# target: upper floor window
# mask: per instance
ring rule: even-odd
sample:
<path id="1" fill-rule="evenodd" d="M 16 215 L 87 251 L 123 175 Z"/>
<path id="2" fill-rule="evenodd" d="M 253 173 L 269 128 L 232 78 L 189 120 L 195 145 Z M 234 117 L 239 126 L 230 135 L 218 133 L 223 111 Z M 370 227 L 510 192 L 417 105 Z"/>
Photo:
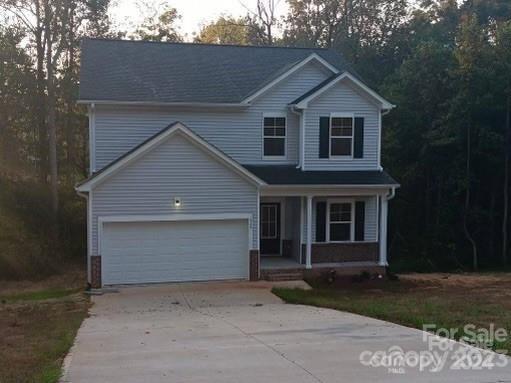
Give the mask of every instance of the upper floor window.
<path id="1" fill-rule="evenodd" d="M 330 135 L 329 139 L 330 157 L 343 156 L 351 157 L 353 153 L 354 117 L 330 117 Z"/>
<path id="2" fill-rule="evenodd" d="M 271 158 L 274 157 L 285 157 L 286 153 L 286 117 L 266 117 L 265 115 L 263 126 L 263 156 Z"/>

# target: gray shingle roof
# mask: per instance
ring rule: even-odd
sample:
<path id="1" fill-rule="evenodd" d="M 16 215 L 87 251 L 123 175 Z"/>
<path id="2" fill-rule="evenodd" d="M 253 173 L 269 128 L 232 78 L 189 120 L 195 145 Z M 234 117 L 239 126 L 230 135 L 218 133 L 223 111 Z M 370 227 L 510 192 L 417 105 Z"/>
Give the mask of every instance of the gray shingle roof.
<path id="1" fill-rule="evenodd" d="M 342 56 L 333 50 L 305 48 L 261 47 L 226 45 L 144 42 L 140 41 L 97 39 L 84 39 L 82 43 L 81 71 L 80 76 L 80 100 L 148 102 L 170 102 L 237 103 L 313 53 L 317 54 L 341 71 L 351 69 Z"/>
<path id="2" fill-rule="evenodd" d="M 364 185 L 368 186 L 385 185 L 399 186 L 399 184 L 389 175 L 384 171 L 303 171 L 297 168 L 293 165 L 243 165 L 246 169 L 270 185 Z"/>

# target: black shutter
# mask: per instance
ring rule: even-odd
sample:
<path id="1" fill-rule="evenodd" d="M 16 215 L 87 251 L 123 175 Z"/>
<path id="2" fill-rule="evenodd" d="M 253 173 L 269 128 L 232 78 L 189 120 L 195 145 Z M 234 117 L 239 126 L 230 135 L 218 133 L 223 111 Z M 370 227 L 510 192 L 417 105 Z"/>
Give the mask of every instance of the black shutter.
<path id="1" fill-rule="evenodd" d="M 364 134 L 364 118 L 360 117 L 355 117 L 355 121 L 354 142 L 354 158 L 363 158 L 363 154 Z"/>
<path id="2" fill-rule="evenodd" d="M 317 202 L 316 205 L 316 242 L 325 242 L 326 238 L 326 202 Z"/>
<path id="3" fill-rule="evenodd" d="M 328 117 L 320 117 L 320 126 L 319 149 L 319 158 L 328 158 L 329 156 L 329 138 L 330 118 Z"/>
<path id="4" fill-rule="evenodd" d="M 355 206 L 355 241 L 364 241 L 365 237 L 365 202 L 363 201 L 356 201 Z"/>

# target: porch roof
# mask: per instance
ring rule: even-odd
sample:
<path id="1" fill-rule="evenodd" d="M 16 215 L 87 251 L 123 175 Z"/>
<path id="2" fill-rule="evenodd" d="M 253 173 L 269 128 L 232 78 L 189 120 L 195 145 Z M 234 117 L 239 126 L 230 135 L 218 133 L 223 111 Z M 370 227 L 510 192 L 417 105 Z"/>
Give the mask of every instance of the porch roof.
<path id="1" fill-rule="evenodd" d="M 246 169 L 270 185 L 330 185 L 385 186 L 400 186 L 387 172 L 378 170 L 370 171 L 304 171 L 297 169 L 295 165 L 243 165 Z"/>

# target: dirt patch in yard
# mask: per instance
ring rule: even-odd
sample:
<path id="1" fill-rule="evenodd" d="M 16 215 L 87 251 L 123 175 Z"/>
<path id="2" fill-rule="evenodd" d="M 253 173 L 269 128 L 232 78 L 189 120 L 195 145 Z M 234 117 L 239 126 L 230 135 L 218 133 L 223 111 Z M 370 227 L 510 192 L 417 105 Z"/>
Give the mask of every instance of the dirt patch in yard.
<path id="1" fill-rule="evenodd" d="M 89 298 L 82 292 L 86 282 L 83 269 L 71 268 L 68 273 L 39 281 L 16 281 L 0 282 L 0 383 L 19 383 L 23 382 L 44 383 L 56 383 L 60 377 L 62 361 L 73 342 L 77 331 L 83 319 L 87 316 L 89 305 Z"/>
<path id="2" fill-rule="evenodd" d="M 44 279 L 31 281 L 29 280 L 14 281 L 10 280 L 0 280 L 0 297 L 27 292 L 38 291 L 49 289 L 72 289 L 85 288 L 87 283 L 86 277 L 85 266 L 80 264 L 70 264 L 65 267 L 64 271 L 56 275 L 50 276 Z"/>

